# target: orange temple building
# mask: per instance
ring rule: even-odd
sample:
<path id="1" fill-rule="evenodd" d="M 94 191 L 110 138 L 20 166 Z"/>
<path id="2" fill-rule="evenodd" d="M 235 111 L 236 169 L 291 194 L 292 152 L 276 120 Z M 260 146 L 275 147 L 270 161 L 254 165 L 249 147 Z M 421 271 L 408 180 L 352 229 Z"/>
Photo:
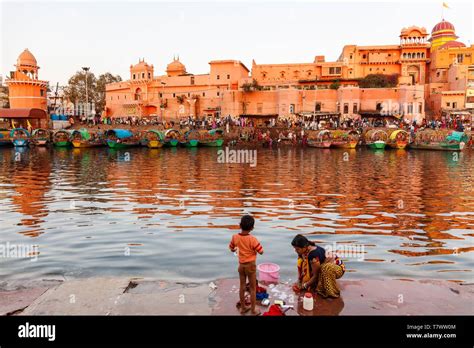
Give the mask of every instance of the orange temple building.
<path id="1" fill-rule="evenodd" d="M 196 75 L 187 71 L 183 63 L 177 58 L 167 65 L 166 75 L 154 76 L 154 66 L 142 60 L 130 67 L 130 80 L 109 84 L 106 88 L 106 109 L 104 115 L 108 117 L 125 117 L 130 116 L 149 117 L 160 117 L 166 120 L 178 120 L 183 117 L 228 115 L 250 117 L 263 120 L 270 118 L 283 118 L 295 115 L 338 115 L 341 119 L 354 118 L 381 113 L 389 105 L 391 114 L 420 122 L 424 118 L 438 118 L 447 110 L 457 111 L 472 107 L 474 92 L 472 84 L 474 46 L 467 47 L 458 41 L 452 24 L 444 20 L 434 26 L 430 36 L 425 28 L 413 26 L 401 30 L 398 44 L 374 46 L 345 45 L 337 61 L 327 62 L 324 56 L 318 54 L 312 62 L 295 64 L 259 64 L 252 62 L 251 71 L 239 60 L 209 61 L 210 73 Z M 398 79 L 396 86 L 388 88 L 359 88 L 359 81 L 370 74 L 396 75 Z"/>
<path id="2" fill-rule="evenodd" d="M 0 118 L 12 120 L 16 126 L 27 127 L 28 122 L 34 127 L 47 127 L 47 97 L 48 81 L 39 80 L 38 75 L 39 66 L 33 54 L 26 48 L 18 57 L 15 71 L 11 71 L 9 78 L 5 79 L 9 90 L 9 99 L 10 109 L 0 109 Z"/>

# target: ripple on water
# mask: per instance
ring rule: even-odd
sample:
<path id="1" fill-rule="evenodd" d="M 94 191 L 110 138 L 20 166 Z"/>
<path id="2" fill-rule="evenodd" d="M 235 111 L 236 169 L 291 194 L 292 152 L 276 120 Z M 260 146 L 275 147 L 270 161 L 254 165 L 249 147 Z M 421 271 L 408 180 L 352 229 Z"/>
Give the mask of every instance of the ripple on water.
<path id="1" fill-rule="evenodd" d="M 0 243 L 39 244 L 38 262 L 22 259 L 3 259 L 0 271 L 1 279 L 38 278 L 45 276 L 74 277 L 98 275 L 148 276 L 172 280 L 202 281 L 235 275 L 236 257 L 226 249 L 231 235 L 237 231 L 240 215 L 252 213 L 258 219 L 254 232 L 267 250 L 259 260 L 280 263 L 282 277 L 294 277 L 295 254 L 289 242 L 296 233 L 303 233 L 322 245 L 351 245 L 359 254 L 344 253 L 349 278 L 388 277 L 406 279 L 429 278 L 467 281 L 471 279 L 474 226 L 474 187 L 472 183 L 474 168 L 474 151 L 466 151 L 457 163 L 446 153 L 412 151 L 400 156 L 391 151 L 376 153 L 362 149 L 351 152 L 349 162 L 339 162 L 340 152 L 294 149 L 280 150 L 258 149 L 258 166 L 218 164 L 215 149 L 200 148 L 196 151 L 163 149 L 155 152 L 140 148 L 129 150 L 130 162 L 123 161 L 123 153 L 102 149 L 80 152 L 52 149 L 25 149 L 21 163 L 15 163 L 13 148 L 0 148 L 0 156 L 3 160 L 0 170 Z"/>

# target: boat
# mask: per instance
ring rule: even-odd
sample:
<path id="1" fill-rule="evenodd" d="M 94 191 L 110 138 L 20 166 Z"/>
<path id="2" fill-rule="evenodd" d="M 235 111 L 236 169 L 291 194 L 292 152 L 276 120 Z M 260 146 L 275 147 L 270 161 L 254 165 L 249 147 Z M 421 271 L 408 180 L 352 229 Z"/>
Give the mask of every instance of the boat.
<path id="1" fill-rule="evenodd" d="M 411 149 L 430 150 L 449 151 L 461 151 L 465 148 L 468 141 L 468 136 L 463 132 L 452 131 L 444 130 L 439 130 L 425 129 L 417 132 L 414 140 L 409 147 Z"/>
<path id="2" fill-rule="evenodd" d="M 184 142 L 180 142 L 180 145 L 186 147 L 197 147 L 199 144 L 199 140 L 195 139 L 191 139 L 189 140 Z M 222 144 L 220 145 L 215 145 L 217 146 L 221 146 Z"/>
<path id="3" fill-rule="evenodd" d="M 47 146 L 48 144 L 51 140 L 51 136 L 50 131 L 46 129 L 39 128 L 34 130 L 33 130 L 31 138 L 30 145 L 39 146 Z"/>
<path id="4" fill-rule="evenodd" d="M 169 129 L 165 131 L 164 136 L 164 146 L 169 147 L 175 147 L 179 144 L 179 140 L 182 136 L 180 131 L 175 129 Z"/>
<path id="5" fill-rule="evenodd" d="M 149 148 L 161 148 L 164 144 L 164 137 L 163 133 L 157 130 L 149 130 L 145 132 L 140 142 L 142 146 L 146 146 Z"/>
<path id="6" fill-rule="evenodd" d="M 206 132 L 202 134 L 199 141 L 199 145 L 207 147 L 220 147 L 223 145 L 224 141 L 223 135 L 224 131 L 221 129 L 213 129 L 211 130 Z"/>
<path id="7" fill-rule="evenodd" d="M 86 129 L 74 130 L 71 137 L 72 141 L 71 141 L 74 148 L 87 148 L 104 146 L 105 142 L 102 136 L 102 134 L 98 133 L 91 133 Z"/>
<path id="8" fill-rule="evenodd" d="M 0 129 L 0 146 L 5 146 L 12 145 L 12 142 L 10 136 L 10 130 L 6 129 Z"/>
<path id="9" fill-rule="evenodd" d="M 131 131 L 126 129 L 113 129 L 107 131 L 105 135 L 106 135 L 106 140 L 107 144 L 110 148 L 117 149 L 121 149 L 140 145 L 140 141 L 138 137 Z"/>
<path id="10" fill-rule="evenodd" d="M 198 131 L 194 130 L 188 130 L 184 135 L 184 141 L 180 141 L 180 143 L 179 143 L 181 146 L 190 148 L 193 147 L 197 147 L 199 144 L 199 138 L 200 136 Z"/>
<path id="11" fill-rule="evenodd" d="M 10 135 L 11 141 L 15 147 L 22 147 L 27 146 L 30 140 L 31 135 L 30 134 L 26 129 L 22 128 L 15 128 L 10 131 Z"/>
<path id="12" fill-rule="evenodd" d="M 410 142 L 410 135 L 407 131 L 399 129 L 394 129 L 396 130 L 388 130 L 388 139 L 387 144 L 390 148 L 397 149 L 404 149 L 407 147 Z"/>
<path id="13" fill-rule="evenodd" d="M 359 142 L 360 136 L 358 132 L 354 130 L 346 131 L 341 131 L 337 130 L 332 132 L 332 136 L 331 147 L 349 149 L 355 149 Z"/>
<path id="14" fill-rule="evenodd" d="M 385 149 L 387 142 L 388 136 L 386 132 L 384 130 L 380 129 L 369 129 L 365 134 L 365 144 L 370 148 L 376 150 L 381 150 Z"/>
<path id="15" fill-rule="evenodd" d="M 64 130 L 58 130 L 53 133 L 53 145 L 57 147 L 67 147 L 71 146 L 71 135 L 70 131 Z"/>
<path id="16" fill-rule="evenodd" d="M 330 148 L 332 144 L 332 136 L 330 131 L 328 130 L 321 130 L 314 133 L 310 133 L 309 138 L 308 136 L 307 142 L 308 146 L 318 148 Z"/>

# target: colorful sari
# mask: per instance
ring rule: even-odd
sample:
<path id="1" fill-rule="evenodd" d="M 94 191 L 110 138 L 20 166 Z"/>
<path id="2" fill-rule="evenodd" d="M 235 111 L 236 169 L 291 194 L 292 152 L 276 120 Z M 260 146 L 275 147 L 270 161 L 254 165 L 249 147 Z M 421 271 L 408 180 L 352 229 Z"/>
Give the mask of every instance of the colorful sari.
<path id="1" fill-rule="evenodd" d="M 345 271 L 345 266 L 342 260 L 336 255 L 334 257 L 326 258 L 325 262 L 321 264 L 318 276 L 318 279 L 316 287 L 313 285 L 306 290 L 311 292 L 315 290 L 320 295 L 325 298 L 328 297 L 332 297 L 336 298 L 340 296 L 340 291 L 338 286 L 336 280 L 342 277 Z M 307 255 L 302 256 L 304 257 L 298 257 L 297 265 L 300 283 L 302 284 L 309 281 L 312 275 L 311 268 Z"/>

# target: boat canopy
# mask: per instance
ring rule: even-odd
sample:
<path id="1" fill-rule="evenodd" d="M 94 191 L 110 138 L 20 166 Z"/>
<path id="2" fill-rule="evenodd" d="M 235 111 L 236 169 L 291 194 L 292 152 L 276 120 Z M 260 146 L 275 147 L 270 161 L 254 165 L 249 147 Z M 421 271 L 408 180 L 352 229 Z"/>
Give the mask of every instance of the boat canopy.
<path id="1" fill-rule="evenodd" d="M 87 129 L 81 129 L 73 131 L 72 135 L 75 136 L 76 134 L 80 134 L 82 139 L 87 140 L 89 140 L 91 138 L 91 134 L 89 133 Z"/>
<path id="2" fill-rule="evenodd" d="M 157 135 L 158 135 L 159 139 L 162 140 L 164 139 L 164 136 L 162 132 L 157 130 L 147 130 L 147 133 L 153 133 Z"/>
<path id="3" fill-rule="evenodd" d="M 124 129 L 111 129 L 113 130 L 108 130 L 106 133 L 107 136 L 114 135 L 119 139 L 121 139 L 128 138 L 133 136 L 133 134 L 130 130 Z"/>
<path id="4" fill-rule="evenodd" d="M 462 142 L 467 142 L 468 140 L 468 139 L 467 135 L 463 132 L 460 132 L 454 131 L 446 137 L 446 141 L 451 142 L 449 141 Z"/>
<path id="5" fill-rule="evenodd" d="M 73 132 L 69 130 L 61 129 L 62 130 L 58 130 L 54 132 L 54 135 L 64 133 L 68 135 L 71 135 L 72 133 Z"/>
<path id="6" fill-rule="evenodd" d="M 397 135 L 400 134 L 405 134 L 405 136 L 408 136 L 409 134 L 407 131 L 399 129 L 396 130 L 392 132 L 391 131 L 390 137 L 389 135 L 390 140 L 396 140 Z"/>
<path id="7" fill-rule="evenodd" d="M 167 137 L 174 133 L 176 133 L 178 136 L 182 134 L 181 133 L 179 130 L 175 129 L 168 129 L 167 131 L 166 129 L 165 136 L 166 137 Z"/>
<path id="8" fill-rule="evenodd" d="M 15 128 L 10 131 L 10 137 L 13 137 L 16 131 L 17 132 L 22 132 L 26 134 L 28 136 L 30 136 L 30 134 L 26 129 L 22 128 Z"/>
<path id="9" fill-rule="evenodd" d="M 200 136 L 200 135 L 199 131 L 192 129 L 185 132 L 185 138 L 188 140 L 192 140 L 194 139 L 199 140 Z"/>
<path id="10" fill-rule="evenodd" d="M 221 129 L 213 129 L 209 131 L 209 134 L 213 135 L 216 134 L 220 134 L 220 135 L 224 134 L 224 131 Z"/>
<path id="11" fill-rule="evenodd" d="M 174 133 L 178 134 L 179 135 L 181 134 L 179 130 L 173 129 L 169 129 L 165 131 L 165 135 L 166 137 Z"/>
<path id="12" fill-rule="evenodd" d="M 380 129 L 372 129 L 368 131 L 367 132 L 365 136 L 367 141 L 368 140 L 372 141 L 377 137 L 375 136 L 379 136 L 381 139 L 378 140 L 383 140 L 385 141 L 388 137 L 387 133 L 384 130 Z"/>
<path id="13" fill-rule="evenodd" d="M 322 139 L 326 134 L 330 137 L 332 136 L 331 132 L 328 130 L 322 130 L 318 132 L 317 137 L 318 139 Z"/>
<path id="14" fill-rule="evenodd" d="M 359 133 L 357 131 L 353 130 L 334 130 L 330 131 L 333 138 L 336 139 L 342 138 L 346 138 L 350 136 L 355 136 L 359 137 Z"/>
<path id="15" fill-rule="evenodd" d="M 45 134 L 49 134 L 49 131 L 47 129 L 37 128 L 39 129 L 35 129 L 32 131 L 32 135 L 34 136 L 40 134 L 38 135 Z"/>

